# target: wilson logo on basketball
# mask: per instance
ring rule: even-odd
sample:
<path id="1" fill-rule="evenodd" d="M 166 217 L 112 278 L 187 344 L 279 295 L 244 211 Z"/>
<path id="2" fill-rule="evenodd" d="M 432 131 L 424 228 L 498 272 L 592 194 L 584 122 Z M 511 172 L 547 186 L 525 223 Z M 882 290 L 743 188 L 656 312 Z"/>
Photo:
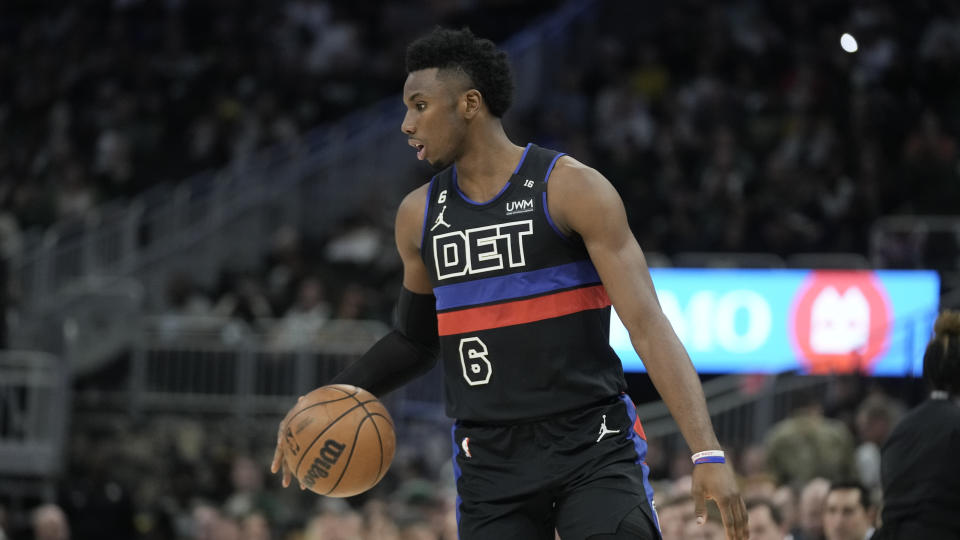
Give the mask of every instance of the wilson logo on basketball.
<path id="1" fill-rule="evenodd" d="M 329 471 L 337 462 L 345 448 L 345 444 L 340 443 L 332 439 L 328 439 L 320 451 L 318 456 L 313 461 L 305 476 L 304 481 L 305 484 L 312 487 L 318 478 L 325 478 L 329 475 Z"/>

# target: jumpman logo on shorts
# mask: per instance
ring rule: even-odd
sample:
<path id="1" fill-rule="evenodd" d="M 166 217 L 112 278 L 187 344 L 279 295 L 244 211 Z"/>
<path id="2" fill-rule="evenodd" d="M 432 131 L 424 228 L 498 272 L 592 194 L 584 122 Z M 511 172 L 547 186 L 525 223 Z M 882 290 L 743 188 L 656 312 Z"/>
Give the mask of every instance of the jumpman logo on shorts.
<path id="1" fill-rule="evenodd" d="M 598 438 L 596 442 L 600 442 L 603 437 L 608 434 L 616 434 L 620 432 L 620 429 L 614 430 L 609 430 L 606 426 L 606 414 L 602 415 L 603 419 L 602 421 Z"/>
<path id="2" fill-rule="evenodd" d="M 444 205 L 434 224 L 430 230 L 431 232 L 435 230 L 441 224 L 449 228 L 452 226 L 444 221 L 444 213 L 447 207 L 448 206 Z"/>

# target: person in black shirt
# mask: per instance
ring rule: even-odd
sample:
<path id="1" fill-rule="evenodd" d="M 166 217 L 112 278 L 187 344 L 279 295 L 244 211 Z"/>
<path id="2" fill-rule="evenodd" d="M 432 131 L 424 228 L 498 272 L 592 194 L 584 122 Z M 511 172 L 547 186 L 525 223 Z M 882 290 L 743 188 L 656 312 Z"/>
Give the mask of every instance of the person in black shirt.
<path id="1" fill-rule="evenodd" d="M 881 528 L 873 538 L 882 540 L 899 539 L 934 539 L 941 540 L 960 539 L 960 470 L 957 466 L 957 457 L 960 453 L 960 407 L 955 400 L 960 387 L 960 312 L 946 310 L 937 318 L 934 328 L 935 334 L 925 350 L 923 372 L 932 389 L 930 398 L 912 410 L 899 422 L 882 448 L 881 459 L 881 475 L 884 503 Z"/>

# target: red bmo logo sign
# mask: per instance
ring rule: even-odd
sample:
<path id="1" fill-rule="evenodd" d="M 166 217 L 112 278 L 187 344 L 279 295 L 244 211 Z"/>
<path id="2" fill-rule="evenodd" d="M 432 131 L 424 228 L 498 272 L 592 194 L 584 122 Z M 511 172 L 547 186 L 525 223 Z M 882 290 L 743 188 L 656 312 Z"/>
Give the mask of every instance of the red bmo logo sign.
<path id="1" fill-rule="evenodd" d="M 801 362 L 814 374 L 863 371 L 870 372 L 873 361 L 887 349 L 890 326 L 890 303 L 882 284 L 869 272 L 820 271 L 812 273 L 800 288 L 791 311 L 790 333 L 795 350 Z"/>

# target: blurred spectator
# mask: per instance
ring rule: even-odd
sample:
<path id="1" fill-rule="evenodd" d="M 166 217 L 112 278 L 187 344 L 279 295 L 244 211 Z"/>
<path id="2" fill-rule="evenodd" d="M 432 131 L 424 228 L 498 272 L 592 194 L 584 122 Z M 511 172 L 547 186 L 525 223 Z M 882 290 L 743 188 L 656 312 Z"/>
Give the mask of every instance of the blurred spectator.
<path id="1" fill-rule="evenodd" d="M 365 526 L 365 533 L 368 538 L 374 538 L 388 540 L 398 540 L 399 534 L 397 526 L 389 512 L 387 505 L 382 500 L 376 499 L 371 499 L 363 506 L 363 511 Z"/>
<path id="2" fill-rule="evenodd" d="M 304 540 L 354 540 L 362 537 L 363 529 L 363 522 L 361 514 L 352 509 L 343 500 L 323 500 L 324 504 L 319 514 L 309 520 L 304 535 Z"/>
<path id="3" fill-rule="evenodd" d="M 209 299 L 204 295 L 188 273 L 184 272 L 176 272 L 169 277 L 166 284 L 167 302 L 166 314 L 187 316 L 196 315 L 205 315 L 209 313 L 211 308 Z"/>
<path id="4" fill-rule="evenodd" d="M 198 503 L 194 508 L 192 514 L 192 533 L 187 537 L 193 540 L 240 540 L 240 529 L 238 523 L 233 519 L 224 515 L 213 505 L 206 503 Z"/>
<path id="5" fill-rule="evenodd" d="M 766 448 L 761 444 L 750 444 L 742 451 L 737 468 L 745 477 L 749 477 L 768 473 L 767 464 Z"/>
<path id="6" fill-rule="evenodd" d="M 272 317 L 272 307 L 263 292 L 261 284 L 255 276 L 245 273 L 224 272 L 220 285 L 221 294 L 218 298 L 213 308 L 213 313 L 222 317 L 231 317 L 243 321 L 253 328 L 258 320 Z"/>
<path id="7" fill-rule="evenodd" d="M 429 523 L 422 521 L 413 521 L 402 525 L 401 524 L 399 535 L 400 540 L 437 540 L 437 535 L 432 528 Z"/>
<path id="8" fill-rule="evenodd" d="M 273 345 L 282 349 L 293 349 L 316 344 L 320 328 L 329 320 L 331 313 L 330 305 L 326 302 L 324 285 L 317 277 L 309 276 L 301 282 L 295 304 L 284 314 L 274 330 L 275 334 L 272 340 Z"/>
<path id="9" fill-rule="evenodd" d="M 240 536 L 241 540 L 271 540 L 270 524 L 266 516 L 261 512 L 255 511 L 242 518 Z"/>
<path id="10" fill-rule="evenodd" d="M 348 284 L 343 290 L 340 299 L 336 312 L 336 318 L 341 319 L 357 319 L 370 318 L 372 315 L 372 304 L 370 291 L 358 283 L 353 282 Z"/>
<path id="11" fill-rule="evenodd" d="M 787 531 L 781 515 L 775 504 L 769 498 L 753 498 L 746 501 L 746 506 L 748 514 L 749 536 L 751 540 L 785 540 L 787 536 Z"/>
<path id="12" fill-rule="evenodd" d="M 32 521 L 34 540 L 70 540 L 70 528 L 65 514 L 61 508 L 54 504 L 45 504 L 33 510 Z"/>
<path id="13" fill-rule="evenodd" d="M 810 479 L 802 488 L 799 507 L 799 534 L 796 540 L 822 540 L 824 536 L 823 519 L 825 500 L 830 487 L 830 481 L 821 477 Z"/>
<path id="14" fill-rule="evenodd" d="M 861 403 L 857 410 L 856 417 L 856 427 L 860 443 L 855 450 L 855 462 L 859 480 L 869 491 L 880 487 L 881 457 L 880 449 L 899 419 L 901 414 L 898 406 L 891 398 L 879 392 L 875 392 L 867 396 Z"/>
<path id="15" fill-rule="evenodd" d="M 871 502 L 868 490 L 861 484 L 857 482 L 836 482 L 831 485 L 825 501 L 824 515 L 823 519 L 825 540 L 868 540 L 873 536 L 876 513 L 876 508 Z"/>
<path id="16" fill-rule="evenodd" d="M 276 518 L 277 512 L 277 504 L 272 495 L 264 490 L 264 467 L 249 457 L 241 455 L 233 458 L 231 470 L 231 479 L 233 487 L 233 491 L 227 498 L 223 505 L 224 514 L 232 518 L 244 520 L 249 516 L 256 514 L 268 522 Z"/>
<path id="17" fill-rule="evenodd" d="M 801 398 L 801 405 L 796 408 L 790 417 L 776 423 L 766 438 L 767 459 L 769 468 L 780 484 L 804 483 L 815 477 L 836 478 L 850 477 L 854 472 L 853 454 L 854 450 L 853 438 L 847 426 L 841 422 L 825 417 L 817 396 L 809 395 Z"/>
<path id="18" fill-rule="evenodd" d="M 945 310 L 936 319 L 933 337 L 928 344 L 924 357 L 924 377 L 932 391 L 929 398 L 908 413 L 896 427 L 882 450 L 882 481 L 884 497 L 881 528 L 876 537 L 885 539 L 960 538 L 960 523 L 957 512 L 960 507 L 960 474 L 955 464 L 960 436 L 960 406 L 956 401 L 960 388 L 960 311 Z"/>
<path id="19" fill-rule="evenodd" d="M 684 537 L 685 524 L 696 517 L 693 497 L 688 494 L 666 499 L 663 504 L 657 505 L 657 512 L 662 536 L 664 540 L 682 540 Z"/>
<path id="20" fill-rule="evenodd" d="M 789 536 L 791 540 L 797 540 L 802 537 L 799 526 L 799 511 L 796 493 L 793 487 L 788 485 L 778 487 L 771 498 L 771 500 L 780 515 L 785 536 Z"/>
<path id="21" fill-rule="evenodd" d="M 777 490 L 777 484 L 771 474 L 762 473 L 756 473 L 750 476 L 744 476 L 741 482 L 741 489 L 744 499 L 751 498 L 771 498 Z"/>

